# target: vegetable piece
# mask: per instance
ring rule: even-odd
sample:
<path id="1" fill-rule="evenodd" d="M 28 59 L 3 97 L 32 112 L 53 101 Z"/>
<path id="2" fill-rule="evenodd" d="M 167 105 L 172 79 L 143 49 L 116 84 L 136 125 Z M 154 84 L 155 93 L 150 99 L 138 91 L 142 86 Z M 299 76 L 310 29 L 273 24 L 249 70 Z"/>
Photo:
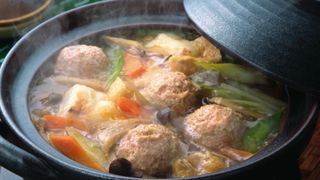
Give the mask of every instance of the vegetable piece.
<path id="1" fill-rule="evenodd" d="M 112 62 L 112 70 L 110 75 L 107 81 L 107 87 L 109 87 L 116 79 L 119 76 L 123 66 L 124 60 L 124 50 L 122 48 L 116 47 L 118 48 L 114 48 L 111 50 L 107 52 L 108 56 Z"/>
<path id="2" fill-rule="evenodd" d="M 272 114 L 273 111 L 272 111 L 265 109 L 265 107 L 258 103 L 251 101 L 241 100 L 224 98 L 220 97 L 214 97 L 210 99 L 210 101 L 220 105 L 227 106 L 237 111 L 246 115 L 255 117 L 256 118 L 260 118 L 270 114 Z"/>
<path id="3" fill-rule="evenodd" d="M 99 129 L 94 136 L 96 137 L 99 142 L 101 142 L 105 154 L 109 154 L 112 149 L 116 143 L 118 143 L 121 138 L 131 129 L 137 126 L 138 125 L 144 123 L 139 119 L 135 119 L 129 118 L 131 119 L 125 119 L 117 120 L 107 121 L 102 124 L 100 124 Z"/>
<path id="4" fill-rule="evenodd" d="M 141 114 L 142 113 L 142 109 L 140 105 L 136 102 L 125 97 L 121 97 L 119 98 L 117 103 L 120 110 L 124 112 L 129 113 L 129 114 L 137 116 Z"/>
<path id="5" fill-rule="evenodd" d="M 55 105 L 61 102 L 61 101 L 63 97 L 61 94 L 55 93 L 50 93 L 48 96 L 42 99 L 40 99 L 40 102 L 44 105 L 48 106 L 51 105 Z"/>
<path id="6" fill-rule="evenodd" d="M 144 66 L 141 61 L 141 58 L 137 56 L 133 55 L 129 53 L 125 53 L 124 60 L 124 65 L 123 70 L 125 75 L 130 77 L 132 78 L 136 78 L 142 75 L 145 71 L 146 70 Z"/>
<path id="7" fill-rule="evenodd" d="M 89 156 L 93 158 L 95 162 L 96 162 L 103 167 L 106 167 L 107 165 L 107 161 L 105 155 L 105 154 L 102 149 L 101 145 L 94 141 L 90 139 L 89 139 L 81 134 L 80 133 L 80 132 L 73 128 L 70 128 L 70 127 L 66 129 L 69 136 L 73 137 L 88 154 Z"/>
<path id="8" fill-rule="evenodd" d="M 117 101 L 120 97 L 124 96 L 125 97 L 130 97 L 134 95 L 139 102 L 140 103 L 144 105 L 146 105 L 150 104 L 139 91 L 135 86 L 133 82 L 129 79 L 124 80 L 118 77 L 112 84 L 109 89 L 108 94 L 107 92 L 108 98 L 109 98 L 114 101 Z"/>
<path id="9" fill-rule="evenodd" d="M 198 175 L 206 174 L 208 173 L 215 172 L 226 167 L 226 165 L 225 161 L 221 158 L 208 151 L 204 151 L 206 152 L 196 152 L 192 153 L 187 157 L 186 158 L 191 164 L 194 168 L 195 167 L 198 173 Z"/>
<path id="10" fill-rule="evenodd" d="M 74 160 L 80 163 L 97 170 L 104 171 L 105 171 L 104 167 L 103 167 L 96 162 L 95 161 L 81 146 L 73 137 L 65 135 L 53 134 L 52 133 L 49 137 L 50 142 L 61 152 L 65 155 Z"/>
<path id="11" fill-rule="evenodd" d="M 281 119 L 282 111 L 279 111 L 273 115 L 265 118 L 258 121 L 256 125 L 251 128 L 247 129 L 244 134 L 242 140 L 242 148 L 247 151 L 254 153 L 258 151 L 264 144 L 269 135 L 279 127 L 280 119 Z"/>
<path id="12" fill-rule="evenodd" d="M 261 92 L 260 92 L 257 90 L 253 90 L 249 91 L 250 88 L 247 88 L 244 90 L 238 88 L 228 84 L 222 83 L 221 86 L 222 90 L 226 90 L 224 91 L 227 92 L 229 91 L 229 97 L 235 97 L 235 99 L 242 99 L 250 101 L 254 101 L 264 106 L 274 110 L 277 111 L 280 109 L 284 108 L 286 106 L 285 103 L 282 102 L 270 96 L 266 95 Z M 260 98 L 263 96 L 265 96 L 265 98 Z M 242 87 L 244 88 L 245 86 L 243 85 Z"/>
<path id="13" fill-rule="evenodd" d="M 174 118 L 172 118 L 173 114 L 173 111 L 169 108 L 165 108 L 160 110 L 156 113 L 156 117 L 157 119 L 160 123 L 165 125 L 166 124 L 171 120 Z"/>
<path id="14" fill-rule="evenodd" d="M 75 120 L 70 118 L 60 117 L 62 116 L 50 115 L 45 115 L 41 118 L 44 119 L 45 123 L 44 127 L 47 129 L 61 129 L 70 126 L 72 126 L 78 129 L 86 131 L 87 129 L 86 125 L 81 121 L 79 120 Z"/>
<path id="15" fill-rule="evenodd" d="M 225 161 L 221 158 L 208 151 L 203 152 L 197 151 L 198 152 L 193 152 L 189 154 L 185 157 L 180 159 L 175 160 L 173 163 L 173 175 L 176 177 L 187 177 L 205 174 L 214 172 L 226 167 L 226 165 Z"/>
<path id="16" fill-rule="evenodd" d="M 70 120 L 66 118 L 53 115 L 45 115 L 41 118 L 45 120 L 45 125 L 43 126 L 47 129 L 59 129 L 64 128 L 70 125 Z"/>
<path id="17" fill-rule="evenodd" d="M 121 97 L 131 97 L 133 95 L 133 91 L 128 87 L 126 82 L 124 81 L 119 77 L 117 77 L 115 81 L 111 84 L 107 93 L 108 97 L 109 98 L 114 101 L 116 101 Z"/>
<path id="18" fill-rule="evenodd" d="M 246 160 L 253 156 L 254 155 L 250 152 L 237 149 L 235 149 L 231 147 L 222 147 L 224 148 L 220 148 L 219 152 L 224 155 L 236 161 L 241 161 Z"/>
<path id="19" fill-rule="evenodd" d="M 206 105 L 210 104 L 209 99 L 208 97 L 204 97 L 201 99 L 201 103 L 203 106 Z"/>
<path id="20" fill-rule="evenodd" d="M 69 84 L 73 85 L 74 84 L 78 84 L 87 86 L 96 90 L 103 91 L 107 90 L 106 89 L 105 85 L 104 85 L 103 81 L 96 80 L 92 79 L 83 79 L 75 77 L 64 76 L 58 75 L 60 76 L 54 76 L 53 79 L 58 82 L 61 83 L 65 84 Z"/>
<path id="21" fill-rule="evenodd" d="M 201 86 L 207 86 L 209 87 L 219 85 L 221 80 L 220 74 L 218 72 L 206 70 L 207 71 L 198 72 L 192 75 L 191 78 L 193 83 L 197 85 L 197 84 Z"/>
<path id="22" fill-rule="evenodd" d="M 208 90 L 212 93 L 214 97 L 209 100 L 216 103 L 222 105 L 229 106 L 235 110 L 243 113 L 247 115 L 259 118 L 263 116 L 269 116 L 286 107 L 285 103 L 263 93 L 257 90 L 251 89 L 241 84 L 241 89 L 238 88 L 239 84 L 237 87 L 227 84 L 223 83 L 219 86 L 211 86 L 199 85 L 203 88 Z"/>
<path id="23" fill-rule="evenodd" d="M 132 167 L 131 162 L 124 158 L 120 158 L 113 160 L 110 165 L 109 168 L 109 173 L 125 176 L 131 176 L 133 174 L 132 169 Z"/>
<path id="24" fill-rule="evenodd" d="M 260 99 L 262 100 L 260 101 L 268 102 L 266 103 L 272 104 L 280 108 L 282 107 L 286 107 L 286 104 L 280 100 L 274 98 L 265 94 L 258 90 L 253 88 L 250 88 L 244 85 L 245 84 L 235 83 L 228 83 L 230 84 L 229 87 L 230 89 L 230 86 L 234 86 L 233 87 L 238 89 L 242 91 L 242 92 L 246 92 L 249 96 L 250 93 L 251 97 L 254 97 Z M 227 86 L 225 85 L 224 85 L 225 87 Z"/>
<path id="25" fill-rule="evenodd" d="M 130 79 L 126 79 L 125 82 L 125 83 L 127 87 L 128 88 L 133 91 L 136 98 L 138 102 L 142 104 L 143 105 L 150 105 L 150 103 L 139 91 L 134 84 Z"/>
<path id="26" fill-rule="evenodd" d="M 174 162 L 172 167 L 173 169 L 173 175 L 178 178 L 182 178 L 196 176 L 197 174 L 196 170 L 194 168 L 190 163 L 190 162 L 185 159 L 179 159 Z"/>
<path id="27" fill-rule="evenodd" d="M 107 94 L 100 92 L 94 90 L 94 89 L 81 85 L 76 84 L 65 92 L 63 100 L 60 105 L 59 110 L 57 114 L 61 115 L 65 117 L 77 117 L 80 115 L 82 119 L 86 122 L 92 127 L 96 126 L 98 123 L 109 120 L 113 118 L 118 117 L 119 113 L 117 108 L 116 103 L 108 98 Z"/>
<path id="28" fill-rule="evenodd" d="M 265 76 L 259 72 L 258 71 L 254 71 L 243 66 L 237 64 L 227 63 L 215 64 L 196 61 L 194 63 L 199 66 L 203 68 L 203 69 L 217 71 L 226 79 L 232 80 L 244 83 L 251 84 L 267 84 L 267 80 Z"/>
<path id="29" fill-rule="evenodd" d="M 143 45 L 141 44 L 137 41 L 121 38 L 114 37 L 108 36 L 104 36 L 103 39 L 108 43 L 115 44 L 124 48 L 130 48 L 134 47 L 140 49 L 144 49 Z"/>

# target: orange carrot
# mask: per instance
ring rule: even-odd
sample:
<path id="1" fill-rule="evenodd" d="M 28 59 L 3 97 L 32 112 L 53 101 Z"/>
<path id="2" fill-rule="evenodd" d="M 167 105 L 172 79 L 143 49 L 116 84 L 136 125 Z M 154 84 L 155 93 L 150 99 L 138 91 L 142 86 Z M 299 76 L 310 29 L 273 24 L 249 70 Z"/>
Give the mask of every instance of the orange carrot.
<path id="1" fill-rule="evenodd" d="M 137 116 L 141 114 L 142 110 L 141 106 L 135 101 L 129 99 L 125 97 L 120 97 L 117 102 L 119 109 L 124 112 L 129 113 L 129 114 Z"/>
<path id="2" fill-rule="evenodd" d="M 53 115 L 45 115 L 42 117 L 45 121 L 45 125 L 44 125 L 46 129 L 58 129 L 66 127 L 70 125 L 70 120 L 66 118 Z"/>
<path id="3" fill-rule="evenodd" d="M 142 75 L 145 71 L 146 70 L 144 66 L 141 61 L 141 58 L 138 56 L 133 55 L 129 53 L 126 53 L 124 57 L 124 68 L 123 66 L 124 73 L 125 75 L 130 77 L 132 78 L 136 78 Z"/>
<path id="4" fill-rule="evenodd" d="M 61 152 L 65 155 L 74 160 L 80 163 L 97 170 L 104 171 L 105 171 L 105 168 L 103 167 L 94 160 L 81 146 L 73 137 L 65 135 L 51 134 L 49 137 L 50 142 Z"/>
<path id="5" fill-rule="evenodd" d="M 45 115 L 42 117 L 45 121 L 45 125 L 43 126 L 47 129 L 61 129 L 70 126 L 72 126 L 78 129 L 86 131 L 87 129 L 86 125 L 81 121 L 79 120 L 75 120 L 70 118 L 60 117 L 62 116 L 50 115 Z"/>

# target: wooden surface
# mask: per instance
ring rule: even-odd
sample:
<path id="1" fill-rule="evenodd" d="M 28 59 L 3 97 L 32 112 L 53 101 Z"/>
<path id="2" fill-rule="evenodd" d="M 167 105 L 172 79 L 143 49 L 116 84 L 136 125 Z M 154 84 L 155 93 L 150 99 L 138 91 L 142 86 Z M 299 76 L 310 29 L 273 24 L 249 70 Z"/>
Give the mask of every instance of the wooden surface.
<path id="1" fill-rule="evenodd" d="M 303 178 L 303 180 L 320 180 L 320 119 L 319 117 L 318 122 L 315 131 L 311 140 L 309 144 L 304 152 L 301 156 L 299 160 L 301 173 Z"/>

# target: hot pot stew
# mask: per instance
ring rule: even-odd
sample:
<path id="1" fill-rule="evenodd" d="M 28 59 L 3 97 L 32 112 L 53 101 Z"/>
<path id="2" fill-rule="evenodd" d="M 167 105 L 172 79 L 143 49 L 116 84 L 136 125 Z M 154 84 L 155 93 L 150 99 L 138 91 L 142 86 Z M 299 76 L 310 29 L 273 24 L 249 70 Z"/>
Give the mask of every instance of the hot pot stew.
<path id="1" fill-rule="evenodd" d="M 53 72 L 48 76 L 39 79 L 31 88 L 29 94 L 29 105 L 32 118 L 41 135 L 55 148 L 68 157 L 84 165 L 97 170 L 125 176 L 149 178 L 154 177 L 168 178 L 175 177 L 189 177 L 214 172 L 233 165 L 249 158 L 269 144 L 278 132 L 279 126 L 286 110 L 286 103 L 279 99 L 283 86 L 249 67 L 234 63 L 233 59 L 225 55 L 216 47 L 203 37 L 181 31 L 157 30 L 144 29 L 146 30 L 136 30 L 128 36 L 110 36 L 104 35 L 100 37 L 104 43 L 97 45 L 77 43 L 62 48 L 54 57 Z"/>

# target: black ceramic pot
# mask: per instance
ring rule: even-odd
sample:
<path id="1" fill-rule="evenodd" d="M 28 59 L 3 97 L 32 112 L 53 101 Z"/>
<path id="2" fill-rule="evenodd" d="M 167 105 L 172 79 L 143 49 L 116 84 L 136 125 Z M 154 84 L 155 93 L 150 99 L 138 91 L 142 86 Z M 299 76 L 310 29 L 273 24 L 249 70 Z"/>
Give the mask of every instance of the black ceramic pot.
<path id="1" fill-rule="evenodd" d="M 74 41 L 79 41 L 89 43 L 100 42 L 96 39 L 100 33 L 117 33 L 124 29 L 141 28 L 146 27 L 184 29 L 190 32 L 193 28 L 184 11 L 182 1 L 178 0 L 167 1 L 149 0 L 113 0 L 94 4 L 73 10 L 49 20 L 27 34 L 14 46 L 7 56 L 1 68 L 0 80 L 1 90 L 1 99 L 0 103 L 2 120 L 19 139 L 23 142 L 24 146 L 28 148 L 29 152 L 13 145 L 0 137 L 0 164 L 21 176 L 32 179 L 130 179 L 127 177 L 123 177 L 96 171 L 71 160 L 60 153 L 48 144 L 40 135 L 32 123 L 28 109 L 28 92 L 33 80 L 41 74 L 51 73 L 45 67 L 49 65 L 48 59 L 61 48 Z M 288 118 L 285 122 L 279 135 L 272 143 L 249 160 L 218 172 L 186 179 L 198 178 L 209 179 L 236 179 L 241 178 L 252 179 L 257 178 L 261 179 L 278 178 L 283 175 L 288 179 L 300 179 L 297 167 L 297 159 L 309 140 L 318 114 L 319 108 L 317 99 L 305 92 L 300 92 L 290 87 L 286 87 L 289 106 Z"/>

